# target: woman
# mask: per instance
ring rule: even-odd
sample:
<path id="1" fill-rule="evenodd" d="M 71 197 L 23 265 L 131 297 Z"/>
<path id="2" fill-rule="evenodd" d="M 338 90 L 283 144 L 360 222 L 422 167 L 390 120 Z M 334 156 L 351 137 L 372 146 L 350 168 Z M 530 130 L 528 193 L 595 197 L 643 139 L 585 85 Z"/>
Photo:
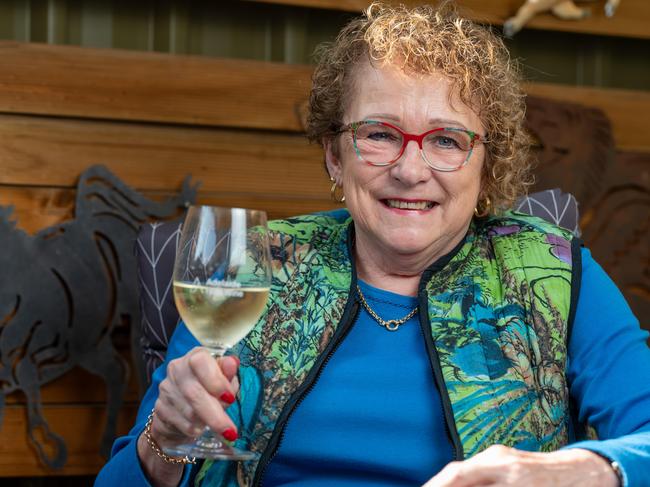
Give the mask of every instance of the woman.
<path id="1" fill-rule="evenodd" d="M 568 232 L 534 218 L 502 212 L 529 184 L 527 138 L 523 130 L 524 105 L 517 75 L 501 42 L 487 30 L 457 17 L 450 9 L 388 7 L 373 4 L 363 17 L 346 26 L 332 45 L 323 49 L 313 80 L 308 136 L 323 145 L 333 194 L 343 195 L 348 210 L 272 223 L 275 266 L 273 289 L 265 314 L 235 356 L 213 361 L 181 324 L 172 340 L 166 362 L 156 373 L 131 434 L 115 443 L 113 458 L 99 476 L 96 484 L 211 485 L 425 485 L 429 486 L 540 485 L 647 485 L 650 468 L 650 353 L 645 344 L 646 337 L 613 284 Z M 256 462 L 207 462 L 194 466 L 162 454 L 160 447 L 185 442 L 198 435 L 205 425 L 262 455 Z M 601 440 L 580 441 L 586 422 Z M 238 374 L 244 390 L 238 401 Z"/>

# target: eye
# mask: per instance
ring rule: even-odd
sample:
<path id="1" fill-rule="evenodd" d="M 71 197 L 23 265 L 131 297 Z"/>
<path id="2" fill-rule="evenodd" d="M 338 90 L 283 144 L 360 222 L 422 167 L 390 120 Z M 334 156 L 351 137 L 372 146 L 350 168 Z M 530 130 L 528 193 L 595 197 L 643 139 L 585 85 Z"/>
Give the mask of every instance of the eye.
<path id="1" fill-rule="evenodd" d="M 456 149 L 460 148 L 459 144 L 454 138 L 447 136 L 440 135 L 432 138 L 432 144 L 437 147 L 441 148 L 450 149 Z"/>
<path id="2" fill-rule="evenodd" d="M 365 143 L 384 144 L 388 144 L 392 145 L 397 144 L 401 144 L 401 134 L 397 131 L 389 127 L 379 124 L 367 123 L 358 127 L 356 132 L 357 140 L 367 142 Z"/>
<path id="3" fill-rule="evenodd" d="M 370 139 L 370 140 L 378 142 L 394 142 L 398 139 L 395 134 L 390 131 L 379 128 L 375 128 L 366 134 L 364 134 L 364 138 Z"/>

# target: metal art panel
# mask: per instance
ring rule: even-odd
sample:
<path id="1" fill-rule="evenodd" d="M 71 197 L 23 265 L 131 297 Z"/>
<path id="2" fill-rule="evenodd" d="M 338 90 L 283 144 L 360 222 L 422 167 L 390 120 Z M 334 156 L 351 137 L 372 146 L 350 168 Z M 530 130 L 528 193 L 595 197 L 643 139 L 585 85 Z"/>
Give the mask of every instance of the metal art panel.
<path id="1" fill-rule="evenodd" d="M 20 390 L 27 396 L 28 436 L 43 463 L 55 469 L 65 465 L 67 455 L 65 443 L 60 435 L 50 429 L 42 411 L 40 387 L 79 366 L 102 378 L 108 387 L 107 420 L 101 443 L 101 452 L 107 455 L 115 435 L 117 418 L 126 386 L 127 364 L 117 352 L 112 341 L 112 333 L 117 326 L 131 325 L 131 347 L 136 365 L 143 360 L 139 352 L 140 326 L 136 265 L 134 243 L 139 225 L 151 219 L 162 220 L 178 216 L 179 211 L 194 201 L 197 188 L 186 179 L 179 194 L 163 202 L 154 202 L 130 188 L 103 166 L 92 166 L 81 175 L 78 184 L 74 219 L 45 229 L 32 236 L 17 228 L 11 219 L 13 207 L 0 207 L 0 390 L 0 427 L 7 394 Z"/>

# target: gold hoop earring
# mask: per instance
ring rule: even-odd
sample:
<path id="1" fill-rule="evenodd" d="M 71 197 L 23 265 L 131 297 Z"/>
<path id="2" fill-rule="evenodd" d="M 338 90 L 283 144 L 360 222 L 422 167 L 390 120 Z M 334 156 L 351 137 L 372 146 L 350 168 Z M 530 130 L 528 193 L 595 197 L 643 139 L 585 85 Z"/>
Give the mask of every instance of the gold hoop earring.
<path id="1" fill-rule="evenodd" d="M 333 179 L 335 178 L 330 178 L 330 179 L 333 183 L 330 190 L 330 196 L 333 201 L 339 203 L 343 203 L 345 200 L 345 195 L 341 194 L 340 196 L 337 196 L 337 190 L 339 187 L 338 183 Z"/>
<path id="2" fill-rule="evenodd" d="M 484 203 L 478 202 L 477 201 L 477 205 L 474 209 L 474 213 L 475 217 L 480 218 L 487 216 L 490 212 L 491 202 L 490 198 L 486 196 L 485 199 Z M 479 205 L 481 208 L 481 210 L 479 210 Z"/>

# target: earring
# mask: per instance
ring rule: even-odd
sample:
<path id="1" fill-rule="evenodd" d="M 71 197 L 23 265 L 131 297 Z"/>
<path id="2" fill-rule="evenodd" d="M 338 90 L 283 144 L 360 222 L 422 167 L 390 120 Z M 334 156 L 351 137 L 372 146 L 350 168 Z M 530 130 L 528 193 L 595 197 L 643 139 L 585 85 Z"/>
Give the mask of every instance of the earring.
<path id="1" fill-rule="evenodd" d="M 339 186 L 335 179 L 331 177 L 330 179 L 333 183 L 330 190 L 330 194 L 331 198 L 334 202 L 341 203 L 345 201 L 345 197 L 342 193 L 340 196 L 337 196 L 337 190 Z"/>
<path id="2" fill-rule="evenodd" d="M 491 202 L 490 198 L 486 196 L 485 199 L 484 203 L 477 202 L 477 206 L 475 207 L 474 212 L 475 217 L 480 218 L 487 216 L 490 212 Z M 479 206 L 483 207 L 482 208 L 479 212 Z"/>

